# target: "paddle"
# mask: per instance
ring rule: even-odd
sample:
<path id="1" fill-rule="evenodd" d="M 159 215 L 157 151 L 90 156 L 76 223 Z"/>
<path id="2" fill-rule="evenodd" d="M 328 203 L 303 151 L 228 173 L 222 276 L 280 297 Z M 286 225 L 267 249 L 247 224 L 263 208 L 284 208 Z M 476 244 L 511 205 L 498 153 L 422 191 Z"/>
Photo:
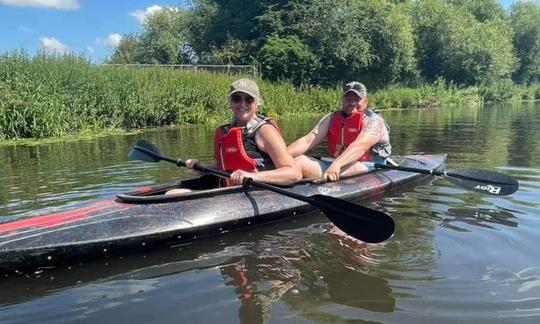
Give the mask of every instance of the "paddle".
<path id="1" fill-rule="evenodd" d="M 496 172 L 478 169 L 467 169 L 447 170 L 439 171 L 396 166 L 379 164 L 374 164 L 375 168 L 385 169 L 389 169 L 420 173 L 428 174 L 438 176 L 442 176 L 452 183 L 456 185 L 472 191 L 493 195 L 510 195 L 519 189 L 519 182 L 512 177 Z"/>
<path id="2" fill-rule="evenodd" d="M 244 184 L 265 189 L 295 199 L 306 202 L 319 209 L 326 215 L 328 219 L 344 232 L 358 239 L 368 243 L 376 243 L 381 242 L 387 239 L 393 234 L 395 226 L 394 220 L 387 214 L 340 199 L 330 196 L 318 194 L 307 196 L 299 194 L 268 184 L 256 181 L 248 177 Z M 162 160 L 176 164 L 178 166 L 187 166 L 184 161 L 163 156 L 153 144 L 147 141 L 140 139 L 135 145 L 128 154 L 129 160 L 139 160 L 151 162 L 158 162 Z M 224 178 L 230 178 L 230 173 L 217 170 L 196 164 L 193 169 L 203 172 L 208 173 Z"/>

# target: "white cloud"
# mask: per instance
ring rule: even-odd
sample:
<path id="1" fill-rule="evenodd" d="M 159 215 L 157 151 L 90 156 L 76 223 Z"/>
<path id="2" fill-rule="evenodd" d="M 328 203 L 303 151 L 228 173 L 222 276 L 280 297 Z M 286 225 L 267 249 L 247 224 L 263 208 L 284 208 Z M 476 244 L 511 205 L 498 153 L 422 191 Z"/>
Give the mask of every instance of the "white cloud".
<path id="1" fill-rule="evenodd" d="M 21 31 L 27 33 L 32 32 L 32 29 L 24 26 L 20 26 L 19 29 Z"/>
<path id="2" fill-rule="evenodd" d="M 0 0 L 0 4 L 9 6 L 26 7 L 34 7 L 51 8 L 59 10 L 79 10 L 79 4 L 78 0 Z"/>
<path id="3" fill-rule="evenodd" d="M 105 44 L 110 47 L 117 47 L 119 44 L 121 40 L 122 36 L 116 33 L 112 33 L 114 34 L 109 34 L 109 35 L 105 41 Z"/>
<path id="4" fill-rule="evenodd" d="M 65 53 L 70 51 L 68 46 L 62 43 L 55 38 L 54 37 L 48 38 L 50 37 L 44 37 L 40 38 L 40 46 L 44 49 L 53 52 L 61 53 Z"/>
<path id="5" fill-rule="evenodd" d="M 144 10 L 144 11 L 139 9 L 133 12 L 130 12 L 129 15 L 135 17 L 138 21 L 138 22 L 142 24 L 146 21 L 147 17 L 158 11 L 159 11 L 164 8 L 158 5 L 152 5 Z"/>
<path id="6" fill-rule="evenodd" d="M 122 36 L 119 34 L 115 33 L 111 33 L 105 39 L 99 38 L 98 37 L 95 41 L 95 44 L 100 45 L 104 45 L 113 48 L 118 46 L 121 40 Z"/>

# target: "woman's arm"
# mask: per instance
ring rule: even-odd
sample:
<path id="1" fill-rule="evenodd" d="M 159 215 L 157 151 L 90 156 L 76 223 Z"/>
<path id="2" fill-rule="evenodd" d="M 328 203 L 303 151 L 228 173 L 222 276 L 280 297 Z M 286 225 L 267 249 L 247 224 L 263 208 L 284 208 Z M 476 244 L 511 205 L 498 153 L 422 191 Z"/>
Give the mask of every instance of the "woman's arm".
<path id="1" fill-rule="evenodd" d="M 256 172 L 250 172 L 237 170 L 231 174 L 231 178 L 237 183 L 241 183 L 245 177 L 249 177 L 254 180 L 274 184 L 281 184 L 286 185 L 294 183 L 298 181 L 302 178 L 302 174 L 294 159 L 287 151 L 286 145 L 283 139 L 275 127 L 271 125 L 262 125 L 255 139 L 258 147 L 269 155 L 276 169 L 266 171 Z"/>

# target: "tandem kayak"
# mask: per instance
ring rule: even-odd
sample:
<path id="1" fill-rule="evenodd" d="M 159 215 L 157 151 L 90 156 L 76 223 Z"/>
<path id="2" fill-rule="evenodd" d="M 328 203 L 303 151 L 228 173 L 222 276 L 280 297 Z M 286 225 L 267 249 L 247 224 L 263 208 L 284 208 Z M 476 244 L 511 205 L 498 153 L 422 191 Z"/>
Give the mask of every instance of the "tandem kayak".
<path id="1" fill-rule="evenodd" d="M 0 224 L 0 268 L 45 266 L 92 257 L 103 257 L 124 252 L 160 246 L 181 244 L 199 239 L 302 215 L 317 210 L 312 205 L 271 191 L 242 186 L 216 188 L 219 179 L 211 174 L 154 186 L 140 188 L 108 200 L 71 210 L 13 220 Z M 358 200 L 379 195 L 388 190 L 409 184 L 426 177 L 426 174 L 387 169 L 377 169 L 370 172 L 342 179 L 336 182 L 318 182 L 304 181 L 283 189 L 302 195 L 320 194 L 348 200 Z M 392 157 L 400 166 L 429 170 L 443 170 L 446 166 L 446 154 L 429 155 L 428 154 Z M 190 188 L 193 192 L 175 195 L 163 195 L 166 191 L 173 188 Z"/>

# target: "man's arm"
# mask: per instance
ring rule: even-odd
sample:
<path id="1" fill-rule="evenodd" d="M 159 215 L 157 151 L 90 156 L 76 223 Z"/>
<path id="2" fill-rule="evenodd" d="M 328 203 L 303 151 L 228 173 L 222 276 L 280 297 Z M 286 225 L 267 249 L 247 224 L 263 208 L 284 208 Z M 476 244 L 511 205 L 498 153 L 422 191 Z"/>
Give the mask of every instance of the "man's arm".
<path id="1" fill-rule="evenodd" d="M 382 118 L 369 118 L 362 127 L 362 130 L 355 140 L 345 149 L 343 153 L 336 158 L 325 172 L 324 177 L 333 181 L 338 180 L 342 167 L 358 160 L 374 145 L 382 139 L 385 134 L 386 129 Z"/>
<path id="2" fill-rule="evenodd" d="M 298 139 L 287 147 L 287 151 L 294 157 L 300 156 L 310 150 L 317 145 L 323 141 L 326 137 L 328 133 L 330 125 L 331 118 L 332 114 L 327 114 L 329 115 L 324 116 L 311 131 L 302 137 Z"/>

